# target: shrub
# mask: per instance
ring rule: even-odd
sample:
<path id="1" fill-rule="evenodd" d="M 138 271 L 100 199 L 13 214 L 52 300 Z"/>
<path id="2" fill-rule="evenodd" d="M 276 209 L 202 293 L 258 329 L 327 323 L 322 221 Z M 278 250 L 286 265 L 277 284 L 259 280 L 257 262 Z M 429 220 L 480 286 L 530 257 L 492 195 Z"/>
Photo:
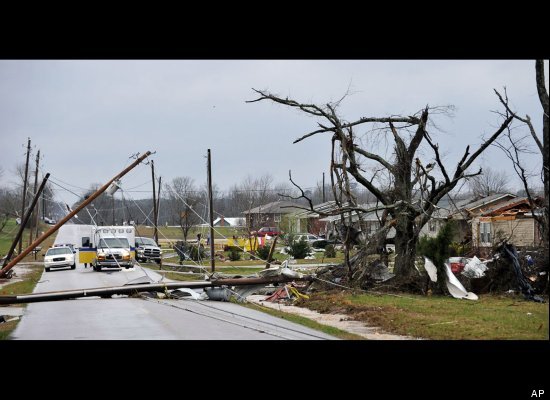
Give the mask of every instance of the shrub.
<path id="1" fill-rule="evenodd" d="M 205 258 L 205 252 L 203 247 L 202 246 L 198 247 L 195 245 L 191 245 L 189 250 L 189 254 L 192 260 L 197 261 L 199 261 Z"/>
<path id="2" fill-rule="evenodd" d="M 231 248 L 229 251 L 228 258 L 229 256 L 230 261 L 236 261 L 240 260 L 241 256 L 240 252 L 234 248 Z"/>
<path id="3" fill-rule="evenodd" d="M 336 251 L 334 245 L 327 245 L 325 248 L 325 250 L 324 257 L 329 258 L 335 258 L 336 256 Z"/>
<path id="4" fill-rule="evenodd" d="M 306 238 L 302 238 L 300 241 L 292 240 L 291 241 L 289 247 L 288 253 L 296 259 L 302 259 L 309 255 L 309 254 L 311 250 L 309 243 L 304 239 Z"/>
<path id="5" fill-rule="evenodd" d="M 270 262 L 274 260 L 272 256 L 270 260 L 266 260 L 269 255 L 270 247 L 268 246 L 259 246 L 256 251 L 256 255 L 262 259 L 267 261 Z"/>
<path id="6" fill-rule="evenodd" d="M 437 269 L 438 281 L 441 287 L 445 286 L 446 275 L 444 263 L 454 249 L 451 246 L 452 239 L 456 228 L 453 222 L 449 221 L 444 225 L 435 238 L 421 237 L 417 245 L 417 250 L 418 254 L 426 257 L 432 260 Z"/>

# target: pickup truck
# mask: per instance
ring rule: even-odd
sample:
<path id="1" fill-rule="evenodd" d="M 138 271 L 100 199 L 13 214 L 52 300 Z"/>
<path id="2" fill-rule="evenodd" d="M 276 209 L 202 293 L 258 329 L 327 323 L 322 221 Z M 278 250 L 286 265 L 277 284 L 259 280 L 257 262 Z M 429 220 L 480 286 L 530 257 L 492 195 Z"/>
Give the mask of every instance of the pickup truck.
<path id="1" fill-rule="evenodd" d="M 136 259 L 138 262 L 141 261 L 154 260 L 155 262 L 160 264 L 161 261 L 162 251 L 155 241 L 151 238 L 143 237 L 135 237 L 136 255 Z"/>

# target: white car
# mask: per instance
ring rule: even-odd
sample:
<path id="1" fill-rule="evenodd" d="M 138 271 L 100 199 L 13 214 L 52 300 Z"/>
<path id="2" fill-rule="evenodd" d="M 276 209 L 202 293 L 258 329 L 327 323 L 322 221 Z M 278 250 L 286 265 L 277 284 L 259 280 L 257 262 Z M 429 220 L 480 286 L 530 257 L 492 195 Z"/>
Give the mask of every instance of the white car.
<path id="1" fill-rule="evenodd" d="M 47 250 L 44 259 L 45 271 L 49 273 L 50 268 L 65 267 L 69 267 L 72 269 L 76 269 L 75 258 L 75 253 L 70 247 L 66 246 L 60 247 L 53 247 Z"/>
<path id="2" fill-rule="evenodd" d="M 306 233 L 302 234 L 298 234 L 294 235 L 294 241 L 297 242 L 303 240 L 304 240 L 310 244 L 310 245 L 314 242 L 321 240 L 322 239 L 317 236 L 312 234 Z"/>

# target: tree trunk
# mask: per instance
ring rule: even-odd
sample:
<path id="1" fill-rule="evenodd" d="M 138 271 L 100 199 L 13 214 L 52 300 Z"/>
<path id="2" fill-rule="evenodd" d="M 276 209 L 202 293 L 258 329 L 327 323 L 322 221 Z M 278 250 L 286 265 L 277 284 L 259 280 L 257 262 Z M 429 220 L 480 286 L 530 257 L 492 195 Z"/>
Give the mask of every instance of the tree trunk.
<path id="1" fill-rule="evenodd" d="M 414 220 L 409 219 L 406 215 L 399 215 L 397 219 L 395 240 L 396 256 L 395 260 L 394 273 L 398 276 L 405 279 L 411 276 L 414 271 L 414 265 L 416 254 L 416 248 L 417 238 L 414 231 Z"/>

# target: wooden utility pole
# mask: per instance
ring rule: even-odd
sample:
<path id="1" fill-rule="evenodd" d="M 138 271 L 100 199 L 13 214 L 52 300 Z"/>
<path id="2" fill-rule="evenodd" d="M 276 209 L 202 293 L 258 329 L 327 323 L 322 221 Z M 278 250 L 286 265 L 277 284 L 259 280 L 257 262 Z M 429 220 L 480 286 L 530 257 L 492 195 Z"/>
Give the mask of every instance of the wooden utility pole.
<path id="1" fill-rule="evenodd" d="M 211 270 L 213 274 L 215 271 L 215 267 L 214 248 L 215 250 L 214 241 L 213 216 L 213 198 L 212 189 L 211 166 L 211 152 L 208 148 L 207 159 L 207 167 L 208 189 L 209 212 L 210 238 L 210 252 Z"/>
<path id="2" fill-rule="evenodd" d="M 18 232 L 5 258 L 1 268 L 5 267 L 8 263 L 12 256 L 17 243 L 18 243 L 24 232 L 24 227 L 30 219 L 32 213 L 38 201 L 40 194 L 45 186 L 48 179 L 51 174 L 47 173 L 43 180 L 43 181 L 38 190 L 35 194 L 34 198 L 31 203 L 30 208 L 22 219 L 20 227 Z"/>
<path id="3" fill-rule="evenodd" d="M 326 202 L 325 191 L 325 174 L 323 171 L 322 186 L 322 202 L 324 203 Z"/>
<path id="4" fill-rule="evenodd" d="M 40 212 L 40 207 L 39 204 L 36 208 L 35 217 L 35 237 L 37 238 L 39 235 L 39 230 Z M 44 199 L 44 194 L 42 191 L 41 196 L 42 200 L 42 204 L 44 204 L 45 200 Z"/>
<path id="5" fill-rule="evenodd" d="M 47 238 L 58 230 L 63 225 L 72 218 L 100 195 L 107 190 L 114 181 L 121 178 L 152 153 L 148 151 L 141 156 L 133 163 L 109 181 L 103 186 L 90 196 L 74 210 L 68 214 L 61 220 L 38 238 L 26 249 L 0 271 L 0 278 L 4 276 L 14 266 L 35 248 Z"/>
<path id="6" fill-rule="evenodd" d="M 162 178 L 160 175 L 158 183 L 157 202 L 157 208 L 156 206 L 157 212 L 157 216 L 155 222 L 155 226 L 158 226 L 158 216 L 160 212 L 160 198 L 161 186 Z M 159 263 L 159 269 L 163 270 L 162 269 L 162 254 Z M 158 230 L 157 232 L 157 237 L 155 240 L 158 246 L 160 247 L 160 243 L 158 241 Z"/>
<path id="7" fill-rule="evenodd" d="M 35 196 L 37 192 L 37 188 L 38 172 L 39 166 L 40 150 L 38 150 L 36 158 L 35 177 L 34 182 L 33 193 Z M 32 222 L 29 231 L 29 244 L 32 243 L 33 239 L 33 229 Z M 37 223 L 37 222 L 34 217 L 35 213 L 33 207 L 33 213 L 31 216 L 31 221 Z M 36 258 L 36 252 L 35 254 L 35 260 Z M 38 215 L 38 213 L 35 214 Z"/>
<path id="8" fill-rule="evenodd" d="M 26 195 L 28 176 L 28 171 L 29 161 L 31 142 L 30 138 L 28 138 L 28 142 L 27 149 L 25 169 L 23 189 L 22 200 L 21 217 L 21 223 L 23 223 L 23 219 L 25 215 L 26 201 Z M 21 235 L 18 246 L 18 252 L 21 253 L 22 249 L 22 243 L 23 239 Z"/>
<path id="9" fill-rule="evenodd" d="M 154 239 L 157 244 L 158 244 L 158 237 L 157 218 L 158 217 L 157 212 L 156 191 L 155 183 L 154 160 L 151 160 L 152 183 L 153 199 L 153 217 L 154 235 Z"/>

